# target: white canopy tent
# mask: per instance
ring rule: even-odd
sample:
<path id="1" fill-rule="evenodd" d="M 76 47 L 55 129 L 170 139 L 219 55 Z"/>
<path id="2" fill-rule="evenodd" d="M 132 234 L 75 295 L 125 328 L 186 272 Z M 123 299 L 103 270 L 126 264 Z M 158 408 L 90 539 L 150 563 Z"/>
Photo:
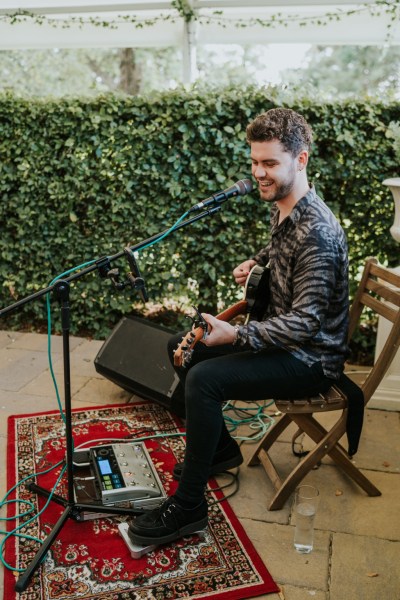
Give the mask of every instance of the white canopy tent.
<path id="1" fill-rule="evenodd" d="M 328 45 L 369 45 L 400 44 L 400 0 L 390 0 L 384 4 L 379 0 L 372 0 L 356 3 L 345 0 L 283 0 L 250 0 L 246 2 L 235 0 L 179 0 L 175 2 L 150 0 L 144 2 L 95 0 L 2 0 L 0 7 L 0 49 L 112 47 L 151 47 L 182 46 L 184 61 L 184 81 L 191 81 L 195 70 L 196 48 L 198 44 L 253 44 L 306 43 Z M 17 12 L 19 16 L 11 18 Z"/>

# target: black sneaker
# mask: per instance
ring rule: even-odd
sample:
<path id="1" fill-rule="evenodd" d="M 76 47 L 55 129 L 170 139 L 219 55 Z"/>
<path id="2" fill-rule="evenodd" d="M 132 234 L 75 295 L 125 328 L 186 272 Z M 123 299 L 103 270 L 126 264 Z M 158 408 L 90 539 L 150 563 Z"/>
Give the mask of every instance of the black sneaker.
<path id="1" fill-rule="evenodd" d="M 208 523 L 208 509 L 206 500 L 203 498 L 202 502 L 192 509 L 182 508 L 173 495 L 164 501 L 160 506 L 136 518 L 130 525 L 128 529 L 128 533 L 129 537 L 134 544 L 141 545 L 157 545 L 171 542 L 184 536 L 192 534 L 205 528 Z"/>
<path id="2" fill-rule="evenodd" d="M 243 462 L 243 457 L 241 453 L 240 448 L 236 440 L 232 439 L 225 448 L 216 452 L 214 456 L 213 462 L 210 468 L 209 475 L 210 477 L 227 470 L 240 466 Z M 181 479 L 184 462 L 176 463 L 173 469 L 173 478 L 178 481 Z"/>

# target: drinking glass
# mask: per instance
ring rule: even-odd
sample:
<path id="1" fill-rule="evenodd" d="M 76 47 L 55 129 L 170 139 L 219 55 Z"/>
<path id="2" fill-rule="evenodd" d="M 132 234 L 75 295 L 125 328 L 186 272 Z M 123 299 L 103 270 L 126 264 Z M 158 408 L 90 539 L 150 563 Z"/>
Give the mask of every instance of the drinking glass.
<path id="1" fill-rule="evenodd" d="M 314 527 L 314 522 L 319 500 L 319 493 L 318 489 L 310 485 L 300 485 L 295 492 L 295 517 L 296 521 L 294 537 L 294 546 L 297 552 L 302 553 L 309 553 L 313 550 Z"/>

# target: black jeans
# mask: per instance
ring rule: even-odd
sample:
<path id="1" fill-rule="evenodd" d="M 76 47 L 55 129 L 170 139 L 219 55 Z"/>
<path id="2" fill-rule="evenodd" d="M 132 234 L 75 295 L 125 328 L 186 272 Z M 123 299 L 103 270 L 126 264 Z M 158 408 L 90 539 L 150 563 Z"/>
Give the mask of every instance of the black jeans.
<path id="1" fill-rule="evenodd" d="M 319 362 L 309 367 L 286 351 L 275 346 L 259 352 L 244 351 L 231 345 L 208 347 L 199 342 L 195 347 L 190 365 L 186 368 L 176 367 L 176 371 L 184 387 L 186 410 L 186 429 L 187 441 L 183 470 L 176 496 L 191 502 L 201 501 L 209 475 L 209 471 L 215 452 L 228 444 L 231 439 L 223 420 L 222 405 L 229 400 L 257 401 L 255 400 L 296 398 L 306 395 L 313 395 L 327 390 L 332 384 L 332 380 L 326 377 Z M 170 339 L 168 346 L 169 357 L 173 365 L 173 351 L 181 341 L 183 332 Z"/>

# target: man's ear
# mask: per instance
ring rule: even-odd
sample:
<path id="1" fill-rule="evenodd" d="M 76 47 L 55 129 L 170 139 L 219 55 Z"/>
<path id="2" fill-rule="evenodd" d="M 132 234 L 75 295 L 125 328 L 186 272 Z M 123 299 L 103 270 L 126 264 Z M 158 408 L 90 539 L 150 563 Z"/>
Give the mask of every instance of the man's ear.
<path id="1" fill-rule="evenodd" d="M 308 161 L 308 157 L 309 155 L 307 150 L 302 150 L 299 154 L 297 158 L 298 166 L 298 170 L 300 171 L 304 169 L 307 165 Z"/>

